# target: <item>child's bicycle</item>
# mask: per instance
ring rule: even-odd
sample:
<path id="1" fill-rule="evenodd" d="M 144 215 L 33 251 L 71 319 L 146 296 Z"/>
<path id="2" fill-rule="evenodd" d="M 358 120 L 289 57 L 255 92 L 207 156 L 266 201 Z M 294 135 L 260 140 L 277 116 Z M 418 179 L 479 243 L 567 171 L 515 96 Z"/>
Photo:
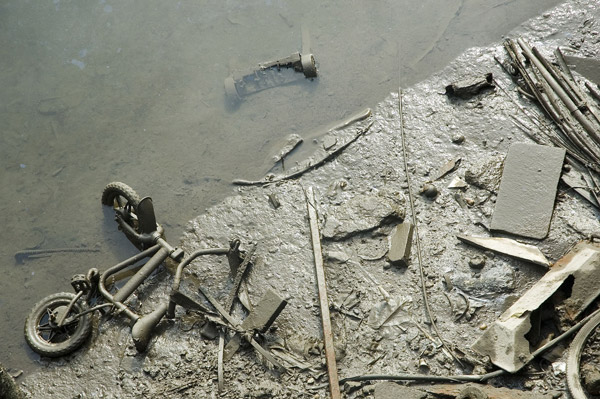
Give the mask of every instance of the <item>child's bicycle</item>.
<path id="1" fill-rule="evenodd" d="M 106 314 L 122 313 L 132 321 L 132 337 L 138 351 L 144 351 L 149 343 L 152 332 L 163 317 L 174 318 L 176 303 L 181 304 L 181 300 L 177 300 L 182 271 L 192 260 L 201 255 L 227 255 L 230 260 L 235 259 L 239 260 L 239 241 L 232 241 L 229 248 L 214 248 L 195 251 L 183 261 L 184 254 L 182 250 L 171 246 L 162 236 L 163 230 L 156 222 L 152 201 L 150 197 L 141 198 L 132 188 L 121 182 L 113 182 L 106 186 L 102 195 L 102 204 L 113 207 L 116 213 L 115 218 L 120 228 L 126 236 L 141 252 L 101 273 L 95 268 L 91 268 L 86 275 L 80 274 L 74 275 L 70 281 L 76 293 L 59 293 L 48 296 L 35 305 L 26 320 L 24 333 L 27 342 L 33 350 L 43 356 L 52 357 L 60 357 L 74 352 L 85 342 L 92 330 L 92 314 L 96 311 Z M 130 295 L 169 257 L 179 263 L 168 303 L 163 303 L 150 313 L 143 316 L 137 314 L 125 304 Z M 126 283 L 112 294 L 107 288 L 107 280 L 112 276 L 148 257 L 150 258 Z"/>

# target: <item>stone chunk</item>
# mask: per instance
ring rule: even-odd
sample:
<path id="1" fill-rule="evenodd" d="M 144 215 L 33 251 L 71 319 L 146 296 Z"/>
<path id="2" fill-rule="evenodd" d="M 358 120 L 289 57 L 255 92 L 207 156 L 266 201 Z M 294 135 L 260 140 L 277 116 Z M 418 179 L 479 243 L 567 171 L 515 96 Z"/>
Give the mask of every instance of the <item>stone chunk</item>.
<path id="1" fill-rule="evenodd" d="M 410 255 L 414 225 L 408 222 L 403 222 L 405 223 L 398 224 L 392 231 L 388 238 L 389 248 L 387 259 L 391 264 L 404 267 L 408 265 Z"/>
<path id="2" fill-rule="evenodd" d="M 516 143 L 511 146 L 506 157 L 501 182 L 491 226 L 491 230 L 504 232 L 537 239 L 542 239 L 547 236 L 552 216 L 558 183 L 561 173 L 565 155 L 565 150 L 560 148 L 521 143 Z"/>
<path id="3" fill-rule="evenodd" d="M 374 229 L 387 221 L 395 219 L 402 219 L 404 215 L 403 210 L 399 207 L 399 203 L 381 195 L 371 195 L 359 194 L 345 203 L 330 210 L 327 214 L 325 225 L 322 230 L 322 234 L 325 239 L 342 240 L 358 233 Z"/>
<path id="4" fill-rule="evenodd" d="M 406 399 L 426 399 L 427 393 L 419 390 L 408 387 L 392 382 L 383 382 L 376 385 L 374 393 L 374 399 L 395 399 L 399 398 Z"/>

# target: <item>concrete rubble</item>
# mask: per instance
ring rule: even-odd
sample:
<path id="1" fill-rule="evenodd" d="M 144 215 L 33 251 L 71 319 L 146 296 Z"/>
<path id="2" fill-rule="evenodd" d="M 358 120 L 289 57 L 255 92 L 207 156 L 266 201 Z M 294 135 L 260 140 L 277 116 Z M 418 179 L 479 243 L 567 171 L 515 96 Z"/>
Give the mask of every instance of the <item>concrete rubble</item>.
<path id="1" fill-rule="evenodd" d="M 597 266 L 600 261 L 600 246 L 583 242 L 577 245 L 568 253 L 554 264 L 552 268 L 511 306 L 499 318 L 478 340 L 473 346 L 475 350 L 484 355 L 488 355 L 494 364 L 512 373 L 518 371 L 530 360 L 533 350 L 541 340 L 543 317 L 542 313 L 548 313 L 542 307 L 561 289 L 570 291 L 570 295 L 562 301 L 555 299 L 552 304 L 555 308 L 562 305 L 570 318 L 574 319 L 595 300 L 600 292 L 598 285 L 600 278 L 600 270 Z"/>
<path id="2" fill-rule="evenodd" d="M 524 237 L 523 243 L 536 246 L 552 262 L 563 258 L 548 271 L 525 262 L 456 243 L 455 235 L 488 236 L 499 192 L 502 163 L 512 144 L 530 142 L 528 135 L 516 127 L 511 116 L 522 115 L 522 108 L 544 117 L 531 101 L 517 94 L 515 85 L 495 59 L 506 57 L 501 43 L 489 47 L 469 49 L 449 66 L 423 82 L 403 90 L 403 111 L 409 172 L 424 268 L 420 273 L 414 246 L 405 267 L 390 267 L 388 241 L 395 227 L 411 216 L 403 164 L 398 92 L 389 94 L 368 117 L 316 139 L 320 153 L 302 175 L 284 179 L 260 180 L 258 185 L 239 186 L 235 194 L 190 221 L 179 246 L 188 254 L 199 248 L 221 247 L 238 237 L 243 251 L 256 243 L 255 262 L 245 281 L 249 304 L 254 307 L 270 289 L 288 302 L 271 327 L 256 337 L 289 371 L 271 370 L 264 358 L 243 342 L 236 354 L 225 365 L 223 398 L 327 398 L 329 394 L 314 258 L 304 188 L 315 187 L 333 339 L 340 384 L 347 398 L 386 398 L 401 386 L 388 382 L 344 382 L 347 377 L 370 375 L 412 375 L 443 376 L 482 374 L 498 369 L 469 347 L 479 340 L 488 340 L 497 331 L 496 322 L 510 313 L 519 325 L 511 329 L 510 353 L 499 362 L 498 350 L 488 353 L 496 365 L 513 371 L 522 367 L 530 351 L 525 336 L 531 327 L 530 315 L 573 275 L 572 302 L 565 302 L 561 328 L 568 326 L 597 295 L 598 278 L 590 266 L 597 255 L 596 244 L 583 242 L 564 258 L 574 245 L 597 232 L 597 210 L 567 186 L 559 185 L 546 238 L 537 242 Z M 92 339 L 73 355 L 56 360 L 41 358 L 39 371 L 18 380 L 27 398 L 76 398 L 217 397 L 217 340 L 205 339 L 207 318 L 202 313 L 178 309 L 174 322 L 162 321 L 146 352 L 137 354 L 125 317 L 96 318 Z M 600 11 L 593 0 L 571 0 L 520 27 L 511 34 L 583 56 L 600 56 L 600 46 L 585 21 L 600 19 Z M 217 256 L 194 260 L 184 272 L 180 292 L 205 306 L 211 306 L 197 291 L 202 285 L 223 304 L 232 288 L 228 261 Z M 510 386 L 516 397 L 566 398 L 564 378 L 546 370 L 547 364 L 535 361 L 523 367 L 528 373 L 492 378 L 493 386 Z M 167 298 L 172 277 L 166 268 L 146 281 L 129 303 L 137 312 L 145 313 Z M 442 93 L 446 85 L 493 72 L 495 89 L 485 90 L 466 99 L 449 98 Z M 420 391 L 410 386 L 399 395 L 408 398 L 461 397 L 460 386 L 432 386 Z M 371 328 L 367 316 L 382 303 L 382 292 L 388 293 L 387 308 L 397 305 L 379 328 Z M 419 189 L 439 175 L 439 166 L 460 158 L 457 168 L 435 181 L 436 196 L 418 196 Z M 440 335 L 425 314 L 423 286 Z M 464 188 L 447 188 L 455 176 L 467 182 Z M 469 261 L 480 255 L 484 261 L 481 269 L 470 268 Z M 492 399 L 497 391 L 486 385 L 477 385 Z M 239 321 L 247 316 L 239 306 L 231 314 Z M 529 288 L 539 290 L 531 300 L 526 296 Z M 302 162 L 289 153 L 285 163 Z M 549 282 L 543 289 L 535 288 L 540 280 Z M 570 270 L 580 256 L 589 256 Z M 433 391 L 446 388 L 445 397 Z"/>

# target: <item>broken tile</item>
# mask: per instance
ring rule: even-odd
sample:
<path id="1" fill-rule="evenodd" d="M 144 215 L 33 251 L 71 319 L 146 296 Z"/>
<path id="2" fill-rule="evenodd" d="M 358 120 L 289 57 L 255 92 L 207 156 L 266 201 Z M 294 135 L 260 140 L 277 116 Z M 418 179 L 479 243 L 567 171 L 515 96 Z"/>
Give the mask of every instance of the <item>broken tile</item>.
<path id="1" fill-rule="evenodd" d="M 554 207 L 557 187 L 560 176 L 565 155 L 565 150 L 560 148 L 522 143 L 515 143 L 510 148 L 506 157 L 499 190 L 491 225 L 491 230 L 504 232 L 537 239 L 542 239 L 547 236 Z"/>
<path id="2" fill-rule="evenodd" d="M 550 266 L 549 262 L 542 252 L 535 246 L 524 244 L 511 239 L 498 237 L 479 237 L 457 234 L 456 237 L 463 242 L 481 248 L 490 250 L 546 267 Z"/>
<path id="3" fill-rule="evenodd" d="M 468 185 L 464 180 L 457 176 L 455 176 L 452 180 L 447 187 L 453 189 L 462 189 L 467 187 Z"/>
<path id="4" fill-rule="evenodd" d="M 443 166 L 439 169 L 437 177 L 433 180 L 438 180 L 450 173 L 456 170 L 459 166 L 461 162 L 461 158 L 459 157 L 460 158 L 453 159 L 449 161 Z"/>
<path id="5" fill-rule="evenodd" d="M 388 238 L 389 248 L 387 259 L 391 264 L 406 267 L 409 261 L 414 227 L 413 223 L 405 222 L 404 223 L 398 224 L 392 231 Z"/>
<path id="6" fill-rule="evenodd" d="M 564 284 L 570 283 L 567 279 L 572 280 L 571 295 L 557 306 L 563 305 L 569 317 L 574 319 L 594 301 L 600 293 L 600 245 L 586 242 L 580 242 L 568 253 L 555 263 L 553 267 L 533 286 L 499 317 L 497 321 L 476 341 L 472 348 L 484 356 L 489 356 L 493 364 L 509 372 L 514 373 L 520 369 L 531 359 L 531 355 L 534 350 L 525 336 L 532 328 L 532 313 L 540 314 L 536 311 Z"/>

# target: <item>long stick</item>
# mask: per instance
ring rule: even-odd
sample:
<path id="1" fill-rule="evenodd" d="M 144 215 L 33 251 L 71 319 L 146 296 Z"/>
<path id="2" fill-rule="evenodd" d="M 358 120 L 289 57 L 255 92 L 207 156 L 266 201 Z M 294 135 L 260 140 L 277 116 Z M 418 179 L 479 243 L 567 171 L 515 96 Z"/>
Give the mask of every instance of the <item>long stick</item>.
<path id="1" fill-rule="evenodd" d="M 423 264 L 418 226 L 415 209 L 413 196 L 411 186 L 411 180 L 408 168 L 406 141 L 404 126 L 403 97 L 403 91 L 399 88 L 398 102 L 400 121 L 400 129 L 402 144 L 403 161 L 408 189 L 408 194 L 412 220 L 414 227 L 414 233 L 416 244 L 421 286 L 426 315 L 436 335 L 445 351 L 462 367 L 462 363 L 448 346 L 442 337 L 437 327 L 437 324 L 430 306 L 428 298 L 426 283 Z"/>
<path id="2" fill-rule="evenodd" d="M 315 200 L 313 188 L 309 187 L 305 192 L 310 223 L 311 235 L 315 262 L 316 272 L 320 303 L 326 361 L 328 372 L 331 399 L 341 399 L 333 339 L 333 336 L 328 303 L 327 292 L 322 253 Z"/>

